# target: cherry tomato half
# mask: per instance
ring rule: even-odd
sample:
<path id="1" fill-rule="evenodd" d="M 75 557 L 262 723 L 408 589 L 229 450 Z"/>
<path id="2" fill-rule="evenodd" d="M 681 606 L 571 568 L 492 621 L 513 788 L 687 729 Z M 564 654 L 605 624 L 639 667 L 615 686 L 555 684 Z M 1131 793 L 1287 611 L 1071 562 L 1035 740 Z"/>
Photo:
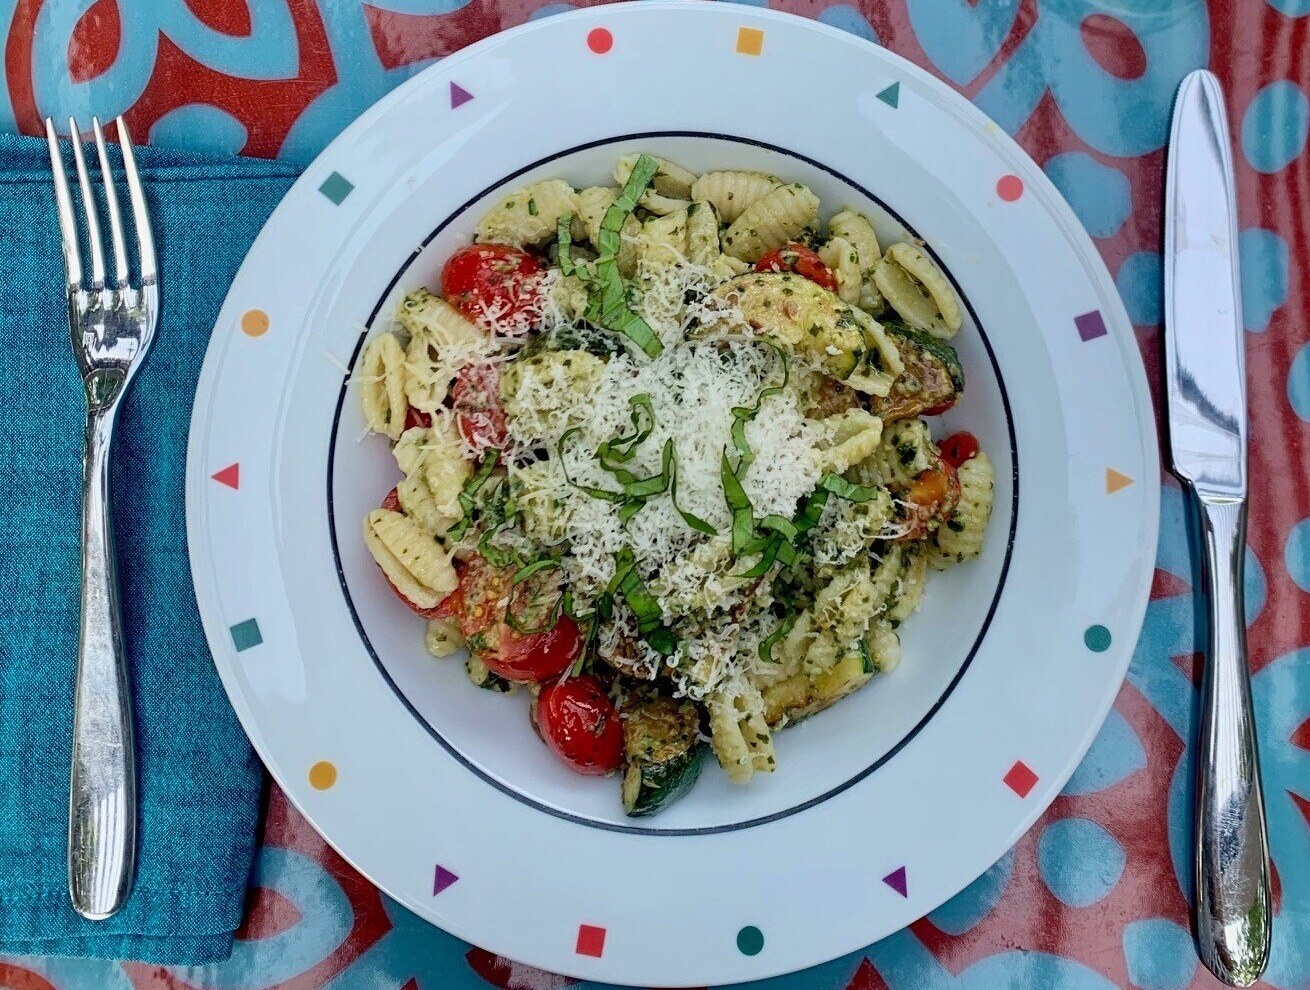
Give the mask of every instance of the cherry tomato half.
<path id="1" fill-rule="evenodd" d="M 547 746 L 571 768 L 584 775 L 604 775 L 617 770 L 622 762 L 623 742 L 622 724 L 617 711 L 597 680 L 585 675 L 567 679 L 544 687 L 537 698 L 535 712 L 538 729 Z"/>
<path id="2" fill-rule="evenodd" d="M 501 244 L 475 244 L 459 249 L 447 260 L 442 273 L 442 288 L 444 297 L 475 322 L 487 323 L 491 314 L 498 323 L 512 323 L 539 304 L 542 265 L 536 258 L 521 249 Z"/>
<path id="3" fill-rule="evenodd" d="M 956 469 L 966 461 L 971 459 L 979 454 L 980 448 L 978 440 L 970 432 L 959 432 L 944 439 L 940 445 L 942 459 Z"/>
<path id="4" fill-rule="evenodd" d="M 500 396 L 500 372 L 496 365 L 489 363 L 467 365 L 459 371 L 451 390 L 451 398 L 456 417 L 456 425 L 465 442 L 476 451 L 503 448 L 507 438 L 507 420 Z"/>
<path id="5" fill-rule="evenodd" d="M 954 407 L 957 401 L 956 396 L 942 403 L 922 410 L 919 415 L 930 416 L 939 415 Z"/>
<path id="6" fill-rule="evenodd" d="M 813 250 L 797 242 L 790 242 L 782 247 L 765 254 L 755 265 L 755 272 L 794 272 L 833 292 L 837 291 L 838 285 L 834 273 Z"/>
<path id="7" fill-rule="evenodd" d="M 407 409 L 404 431 L 417 427 L 430 428 L 432 424 L 432 418 L 430 414 L 411 407 Z"/>
<path id="8" fill-rule="evenodd" d="M 575 622 L 566 615 L 561 615 L 550 629 L 537 633 L 519 633 L 504 622 L 504 602 L 509 594 L 510 570 L 494 568 L 479 557 L 473 557 L 461 573 L 459 589 L 437 607 L 444 618 L 449 603 L 450 613 L 456 618 L 471 650 L 493 673 L 514 681 L 541 682 L 557 677 L 570 667 L 580 654 L 583 646 L 583 638 Z"/>
<path id="9" fill-rule="evenodd" d="M 928 469 L 918 475 L 905 492 L 904 499 L 908 506 L 905 517 L 907 529 L 895 538 L 901 540 L 919 539 L 926 533 L 932 518 L 944 518 L 955 508 L 960 496 L 959 481 L 954 467 L 942 459 L 936 469 Z"/>

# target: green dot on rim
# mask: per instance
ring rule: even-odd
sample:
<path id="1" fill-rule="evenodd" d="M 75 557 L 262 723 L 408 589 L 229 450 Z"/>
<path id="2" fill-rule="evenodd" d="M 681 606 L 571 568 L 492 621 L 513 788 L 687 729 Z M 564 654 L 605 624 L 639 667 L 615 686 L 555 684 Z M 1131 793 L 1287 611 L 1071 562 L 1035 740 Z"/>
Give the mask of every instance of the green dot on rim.
<path id="1" fill-rule="evenodd" d="M 764 943 L 764 937 L 760 929 L 754 926 L 745 926 L 737 933 L 737 946 L 744 955 L 751 956 L 757 955 L 762 950 Z"/>
<path id="2" fill-rule="evenodd" d="M 1110 647 L 1112 640 L 1111 632 L 1105 626 L 1097 624 L 1088 627 L 1084 634 L 1084 641 L 1087 648 L 1095 652 L 1104 652 Z"/>

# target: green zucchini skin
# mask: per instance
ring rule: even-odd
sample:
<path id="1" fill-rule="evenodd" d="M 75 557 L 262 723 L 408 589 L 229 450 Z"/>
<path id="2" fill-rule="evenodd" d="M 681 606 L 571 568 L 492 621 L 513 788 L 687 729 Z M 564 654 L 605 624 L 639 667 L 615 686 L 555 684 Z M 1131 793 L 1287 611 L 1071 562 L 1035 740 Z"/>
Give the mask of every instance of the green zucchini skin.
<path id="1" fill-rule="evenodd" d="M 656 813 L 685 795 L 698 779 L 703 751 L 699 739 L 699 712 L 692 702 L 647 694 L 623 706 L 624 734 L 624 763 L 621 791 L 624 813 L 630 817 L 642 817 Z"/>
<path id="2" fill-rule="evenodd" d="M 925 410 L 952 403 L 965 389 L 965 376 L 957 354 L 949 344 L 895 320 L 884 320 L 882 325 L 896 343 L 906 369 L 888 396 L 871 401 L 872 411 L 889 421 L 917 416 Z M 896 387 L 906 382 L 916 383 L 914 388 L 906 390 Z"/>
<path id="3" fill-rule="evenodd" d="M 912 343 L 938 360 L 945 366 L 951 378 L 953 386 L 957 392 L 963 392 L 965 385 L 965 379 L 962 366 L 955 349 L 944 341 L 924 332 L 916 330 L 896 321 L 887 321 L 882 324 L 887 330 Z"/>

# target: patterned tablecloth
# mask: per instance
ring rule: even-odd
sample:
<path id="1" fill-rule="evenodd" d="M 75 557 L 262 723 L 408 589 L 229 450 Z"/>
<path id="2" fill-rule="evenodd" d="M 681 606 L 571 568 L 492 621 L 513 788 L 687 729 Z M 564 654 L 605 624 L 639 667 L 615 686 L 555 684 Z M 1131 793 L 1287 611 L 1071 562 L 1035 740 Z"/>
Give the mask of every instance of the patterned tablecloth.
<path id="1" fill-rule="evenodd" d="M 1252 420 L 1252 518 L 1246 573 L 1251 654 L 1275 873 L 1274 950 L 1264 987 L 1310 988 L 1310 236 L 1310 101 L 1310 0 L 863 0 L 856 6 L 819 0 L 775 0 L 773 6 L 822 20 L 893 49 L 955 86 L 1019 140 L 1059 187 L 1100 247 L 1138 331 L 1154 390 L 1158 388 L 1163 162 L 1171 95 L 1184 72 L 1208 64 L 1224 82 L 1234 123 Z M 1198 650 L 1196 575 L 1182 495 L 1171 478 L 1131 480 L 1164 486 L 1159 557 L 1145 629 L 1124 688 L 1086 761 L 1033 830 L 972 887 L 910 928 L 849 957 L 774 982 L 780 987 L 825 990 L 1195 988 L 1219 985 L 1196 962 L 1187 928 L 1189 823 Z M 0 0 L 0 24 L 7 25 L 0 125 L 36 134 L 43 114 L 126 114 L 134 132 L 158 143 L 267 156 L 311 157 L 353 117 L 424 64 L 503 28 L 575 5 L 520 0 Z M 417 990 L 493 986 L 518 990 L 556 990 L 572 983 L 469 947 L 398 908 L 342 861 L 276 791 L 271 794 L 246 923 L 229 962 L 196 970 L 60 960 L 0 960 L 0 986 L 13 990 Z"/>

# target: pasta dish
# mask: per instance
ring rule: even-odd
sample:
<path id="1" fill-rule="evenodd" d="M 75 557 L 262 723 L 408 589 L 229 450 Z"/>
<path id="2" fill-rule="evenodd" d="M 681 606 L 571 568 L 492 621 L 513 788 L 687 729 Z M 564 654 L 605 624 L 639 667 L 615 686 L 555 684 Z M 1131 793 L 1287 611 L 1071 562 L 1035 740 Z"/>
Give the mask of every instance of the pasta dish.
<path id="1" fill-rule="evenodd" d="M 540 739 L 569 766 L 583 774 L 621 773 L 621 802 L 628 816 L 654 814 L 692 788 L 708 750 L 731 780 L 742 784 L 777 767 L 773 735 L 851 694 L 900 661 L 899 627 L 918 609 L 927 574 L 979 556 L 992 505 L 993 467 L 969 432 L 935 439 L 929 420 L 957 403 L 966 380 L 951 340 L 962 324 L 961 306 L 948 279 L 920 243 L 881 244 L 869 219 L 850 207 L 830 213 L 806 186 L 754 171 L 691 172 L 672 161 L 636 153 L 617 160 L 613 185 L 576 189 L 562 178 L 539 180 L 504 196 L 477 222 L 475 240 L 447 259 L 438 285 L 406 294 L 392 327 L 371 337 L 353 379 L 369 428 L 390 442 L 402 480 L 364 521 L 364 540 L 389 584 L 426 625 L 426 646 L 436 658 L 461 654 L 473 685 L 499 693 L 526 690 Z"/>

